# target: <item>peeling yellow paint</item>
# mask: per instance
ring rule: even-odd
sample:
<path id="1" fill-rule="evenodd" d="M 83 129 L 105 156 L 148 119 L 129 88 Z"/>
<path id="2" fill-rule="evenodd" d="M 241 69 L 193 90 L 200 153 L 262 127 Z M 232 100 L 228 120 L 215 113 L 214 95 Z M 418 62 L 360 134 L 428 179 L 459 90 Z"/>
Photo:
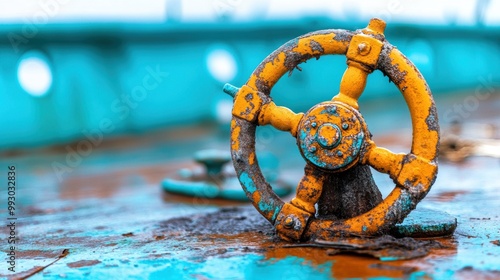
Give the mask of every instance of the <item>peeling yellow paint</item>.
<path id="1" fill-rule="evenodd" d="M 239 142 L 239 138 L 241 130 L 241 127 L 237 125 L 236 120 L 233 118 L 231 122 L 231 150 L 234 151 L 238 151 L 240 147 Z"/>
<path id="2" fill-rule="evenodd" d="M 288 131 L 295 137 L 297 133 L 298 124 L 304 114 L 300 113 L 297 114 L 292 111 L 286 107 L 276 106 L 274 102 L 270 102 L 265 104 L 262 109 L 258 119 L 259 125 L 265 125 L 270 124 L 277 129 L 284 131 Z"/>
<path id="3" fill-rule="evenodd" d="M 248 160 L 249 165 L 251 165 L 255 164 L 256 160 L 256 156 L 255 152 L 251 152 L 249 156 L 249 162 Z"/>
<path id="4" fill-rule="evenodd" d="M 296 197 L 282 207 L 275 223 L 276 230 L 281 237 L 288 240 L 298 240 L 304 236 L 314 236 L 326 239 L 335 235 L 351 234 L 356 235 L 374 235 L 398 222 L 407 215 L 426 194 L 435 180 L 437 172 L 436 158 L 439 135 L 435 105 L 430 91 L 423 77 L 401 52 L 386 43 L 384 37 L 385 22 L 378 19 L 372 19 L 368 27 L 354 34 L 344 33 L 343 37 L 351 40 L 338 40 L 335 32 L 312 34 L 306 35 L 290 42 L 279 53 L 273 53 L 254 71 L 247 83 L 237 95 L 233 111 L 234 116 L 248 121 L 255 125 L 265 125 L 270 124 L 279 130 L 288 131 L 293 135 L 312 133 L 316 138 L 314 144 L 307 144 L 312 154 L 327 162 L 332 156 L 325 156 L 320 152 L 336 148 L 339 158 L 344 156 L 352 157 L 352 162 L 344 167 L 348 169 L 359 162 L 370 165 L 380 172 L 388 173 L 396 184 L 395 189 L 378 205 L 368 212 L 346 220 L 320 220 L 314 218 L 315 206 L 324 187 L 326 175 L 325 170 L 308 164 L 305 170 L 305 174 L 298 186 Z M 278 106 L 268 99 L 263 102 L 257 90 L 269 91 L 284 74 L 292 70 L 302 60 L 327 54 L 346 54 L 348 66 L 342 78 L 339 92 L 330 103 L 338 103 L 347 108 L 360 119 L 358 123 L 344 121 L 353 117 L 337 111 L 328 114 L 340 117 L 343 121 L 336 123 L 333 118 L 325 121 L 324 129 L 318 133 L 323 115 L 311 109 L 306 115 L 301 113 L 297 114 L 285 107 Z M 383 70 L 395 73 L 392 78 L 403 95 L 410 111 L 413 129 L 413 143 L 410 154 L 397 154 L 375 145 L 359 112 L 358 100 L 365 88 L 368 76 L 373 70 L 381 67 L 379 63 L 391 68 Z M 335 140 L 344 136 L 351 142 L 357 141 L 353 135 L 360 135 L 362 147 L 361 153 L 354 153 L 351 146 L 339 144 Z M 239 144 L 241 128 L 232 120 L 231 147 L 233 153 L 241 148 Z M 269 186 L 258 186 L 251 198 L 256 209 L 263 198 L 267 204 L 274 197 L 263 197 L 259 189 Z M 305 132 L 300 128 L 306 117 L 318 121 Z M 256 164 L 256 156 L 253 150 L 248 152 L 248 165 Z M 287 66 L 287 58 L 291 54 L 299 56 Z M 289 225 L 295 221 L 300 222 L 298 228 Z M 380 62 L 381 54 L 384 49 L 384 62 Z M 275 215 L 270 210 L 266 215 Z"/>

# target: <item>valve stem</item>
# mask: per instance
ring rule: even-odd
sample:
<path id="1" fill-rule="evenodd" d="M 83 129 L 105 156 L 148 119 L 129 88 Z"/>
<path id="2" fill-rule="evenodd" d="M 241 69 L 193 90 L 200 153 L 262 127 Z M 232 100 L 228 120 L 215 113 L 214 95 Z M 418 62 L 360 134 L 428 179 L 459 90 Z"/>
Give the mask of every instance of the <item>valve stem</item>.
<path id="1" fill-rule="evenodd" d="M 239 90 L 239 88 L 232 85 L 228 83 L 226 83 L 223 88 L 223 91 L 227 94 L 233 97 L 234 98 L 236 94 Z"/>

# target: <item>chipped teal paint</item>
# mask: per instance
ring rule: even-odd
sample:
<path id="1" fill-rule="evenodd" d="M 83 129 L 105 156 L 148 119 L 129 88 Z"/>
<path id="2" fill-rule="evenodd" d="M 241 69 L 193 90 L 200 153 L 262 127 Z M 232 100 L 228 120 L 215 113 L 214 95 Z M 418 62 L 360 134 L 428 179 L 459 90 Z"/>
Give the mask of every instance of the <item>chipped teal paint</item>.
<path id="1" fill-rule="evenodd" d="M 259 200 L 258 206 L 259 210 L 267 216 L 267 213 L 271 213 L 271 210 L 273 214 L 270 221 L 273 225 L 275 221 L 277 216 L 281 210 L 281 206 L 276 206 L 273 204 L 271 204 L 263 200 L 261 200 L 260 202 Z"/>
<path id="2" fill-rule="evenodd" d="M 417 208 L 408 215 L 402 223 L 396 225 L 391 231 L 391 233 L 397 236 L 413 236 L 417 237 L 426 236 L 439 236 L 452 234 L 457 226 L 457 220 L 452 216 L 444 212 L 423 208 Z"/>
<path id="3" fill-rule="evenodd" d="M 208 183 L 203 182 L 181 181 L 166 178 L 162 182 L 162 187 L 166 192 L 184 195 L 193 197 L 214 198 L 221 198 L 230 200 L 245 201 L 249 201 L 246 195 L 241 188 L 228 189 L 220 189 L 215 185 Z"/>
<path id="4" fill-rule="evenodd" d="M 258 206 L 261 211 L 265 213 L 267 213 L 273 210 L 274 209 L 274 205 L 269 203 L 264 200 L 260 200 L 262 201 L 259 201 Z"/>
<path id="5" fill-rule="evenodd" d="M 300 131 L 300 135 L 301 143 L 304 143 L 305 139 L 306 139 L 308 134 L 307 135 L 306 129 L 305 131 L 304 129 Z M 307 131 L 308 131 L 311 129 L 308 127 L 306 127 Z"/>
<path id="6" fill-rule="evenodd" d="M 312 279 L 316 280 L 331 279 L 331 274 L 332 262 L 319 265 L 315 265 L 305 259 L 292 256 L 287 257 L 283 259 L 272 259 L 266 260 L 262 255 L 247 254 L 246 255 L 223 258 L 210 258 L 198 261 L 194 260 L 179 260 L 175 259 L 163 260 L 143 260 L 140 264 L 149 265 L 152 272 L 148 275 L 147 279 L 191 279 L 195 278 L 212 279 Z"/>
<path id="7" fill-rule="evenodd" d="M 397 257 L 389 256 L 387 257 L 380 257 L 380 260 L 383 261 L 395 261 L 400 259 Z"/>
<path id="8" fill-rule="evenodd" d="M 341 169 L 350 164 L 355 160 L 358 155 L 361 148 L 364 142 L 364 133 L 362 132 L 358 133 L 352 144 L 349 148 L 352 152 L 348 155 L 342 163 L 336 165 L 330 164 L 320 159 L 317 155 L 317 149 L 310 150 L 311 142 L 308 138 L 309 127 L 307 125 L 304 129 L 303 127 L 298 134 L 298 140 L 302 154 L 305 159 L 313 164 L 318 167 L 333 170 Z M 329 151 L 329 156 L 333 157 L 337 156 L 337 150 L 333 149 Z M 338 142 L 341 142 L 341 137 L 339 137 Z M 317 135 L 314 138 L 316 141 Z"/>
<path id="9" fill-rule="evenodd" d="M 275 220 L 276 220 L 277 216 L 281 210 L 282 206 L 276 206 L 272 217 L 271 219 L 271 223 L 274 224 Z"/>
<path id="10" fill-rule="evenodd" d="M 403 276 L 406 277 L 403 279 L 414 280 L 432 279 L 435 280 L 445 280 L 452 279 L 454 278 L 450 278 L 442 277 L 436 278 L 435 275 L 430 275 L 427 273 L 423 271 L 417 271 L 410 274 L 411 275 L 407 275 Z M 391 280 L 400 279 L 402 278 L 397 278 L 382 276 L 378 276 L 380 277 L 373 277 L 367 278 L 365 279 L 372 280 Z M 360 278 L 352 278 L 355 279 L 362 279 Z"/>
<path id="11" fill-rule="evenodd" d="M 353 151 L 353 155 L 357 155 L 364 141 L 364 134 L 365 133 L 361 132 L 357 135 L 357 137 L 354 144 L 355 150 Z"/>
<path id="12" fill-rule="evenodd" d="M 436 278 L 435 275 L 432 275 L 432 276 L 427 273 L 423 271 L 418 271 L 411 273 L 409 277 L 407 278 L 410 280 L 430 279 L 434 279 L 436 280 L 440 278 Z M 452 279 L 452 277 L 446 278 L 442 278 L 445 279 Z"/>
<path id="13" fill-rule="evenodd" d="M 324 114 L 333 115 L 339 117 L 339 115 L 337 111 L 337 107 L 335 106 L 327 106 L 325 109 L 320 112 L 320 114 Z"/>
<path id="14" fill-rule="evenodd" d="M 239 179 L 244 189 L 251 194 L 253 194 L 257 189 L 253 181 L 250 177 L 247 172 L 242 172 L 239 177 Z"/>
<path id="15" fill-rule="evenodd" d="M 413 280 L 433 279 L 434 280 L 443 280 L 454 279 L 452 278 L 448 278 L 444 277 L 440 278 L 436 278 L 433 274 L 432 276 L 427 273 L 423 271 L 417 271 L 415 272 L 414 272 L 409 275 L 405 275 L 404 279 Z M 400 279 L 402 278 L 397 278 L 382 276 L 378 277 L 371 277 L 366 279 L 371 280 L 389 280 Z M 356 279 L 362 279 L 360 278 L 353 278 Z"/>
<path id="16" fill-rule="evenodd" d="M 242 201 L 248 201 L 248 198 L 242 188 L 238 185 L 225 188 L 220 188 L 213 184 L 206 182 L 180 181 L 167 178 L 162 181 L 162 187 L 166 192 L 180 194 L 193 197 L 214 198 L 221 198 L 229 200 Z M 275 184 L 273 191 L 279 196 L 286 196 L 292 192 L 293 188 L 282 183 L 280 184 Z M 256 191 L 255 185 L 251 182 L 249 191 L 251 193 Z"/>
<path id="17" fill-rule="evenodd" d="M 365 226 L 362 226 L 362 231 L 365 232 L 368 230 L 367 226 L 363 225 Z"/>
<path id="18" fill-rule="evenodd" d="M 202 182 L 197 182 L 181 181 L 169 179 L 162 180 L 162 186 L 164 190 L 169 192 L 192 196 L 199 197 L 213 198 L 219 195 L 219 188 L 214 185 Z"/>
<path id="19" fill-rule="evenodd" d="M 228 83 L 226 83 L 223 88 L 224 93 L 228 94 L 229 95 L 234 98 L 237 93 L 237 92 L 241 89 Z"/>
<path id="20" fill-rule="evenodd" d="M 308 133 L 306 130 L 302 129 L 299 134 L 299 138 L 300 146 L 302 153 L 306 159 L 318 166 L 325 167 L 320 164 L 324 164 L 314 153 L 309 151 L 309 149 L 307 141 Z M 309 130 L 309 127 L 306 127 L 307 130 Z M 313 150 L 316 151 L 316 150 L 317 149 Z"/>
<path id="21" fill-rule="evenodd" d="M 403 192 L 401 195 L 400 201 L 401 211 L 404 213 L 408 213 L 413 209 L 414 205 L 412 198 L 410 194 L 406 192 Z"/>
<path id="22" fill-rule="evenodd" d="M 446 232 L 453 231 L 453 230 L 456 226 L 456 222 L 452 223 L 447 223 L 444 221 L 438 221 L 439 223 L 427 225 L 423 224 L 417 224 L 407 225 L 403 224 L 397 227 L 397 230 L 399 234 L 404 235 L 410 235 L 421 232 Z"/>
<path id="23" fill-rule="evenodd" d="M 342 137 L 342 133 L 340 129 L 336 124 L 328 123 L 323 123 L 318 129 L 315 136 L 315 140 L 323 147 L 329 149 L 336 147 L 341 141 Z M 334 143 L 330 144 L 326 141 L 325 142 L 326 139 L 322 134 L 321 132 L 324 127 L 330 127 L 338 132 L 338 137 Z"/>
<path id="24" fill-rule="evenodd" d="M 277 205 L 272 201 L 261 200 L 259 201 L 252 201 L 253 203 L 264 216 L 268 217 L 268 213 L 272 213 L 272 218 L 271 216 L 270 222 L 274 224 L 277 216 L 281 209 L 281 205 Z M 257 187 L 253 181 L 249 176 L 247 172 L 242 172 L 239 178 L 241 183 L 243 187 L 248 193 L 252 194 L 257 191 Z M 289 194 L 292 190 L 292 188 L 282 187 L 273 188 L 274 193 L 279 196 L 283 196 Z"/>

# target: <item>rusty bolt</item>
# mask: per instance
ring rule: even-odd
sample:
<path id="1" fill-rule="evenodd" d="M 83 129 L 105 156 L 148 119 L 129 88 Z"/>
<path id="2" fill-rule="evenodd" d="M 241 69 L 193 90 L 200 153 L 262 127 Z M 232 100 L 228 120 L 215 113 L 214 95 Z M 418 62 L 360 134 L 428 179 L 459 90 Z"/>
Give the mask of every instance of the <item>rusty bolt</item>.
<path id="1" fill-rule="evenodd" d="M 349 124 L 347 123 L 343 123 L 342 126 L 343 129 L 346 130 L 349 128 Z"/>
<path id="2" fill-rule="evenodd" d="M 365 43 L 360 43 L 358 46 L 358 53 L 363 56 L 368 55 L 371 49 L 370 45 L 369 45 Z"/>
<path id="3" fill-rule="evenodd" d="M 339 150 L 339 152 L 338 150 L 336 154 L 338 157 L 342 157 L 343 156 L 343 152 Z"/>
<path id="4" fill-rule="evenodd" d="M 314 128 L 317 127 L 317 123 L 315 122 L 314 122 L 310 125 Z"/>
<path id="5" fill-rule="evenodd" d="M 329 123 L 326 123 L 321 125 L 318 129 L 316 136 L 316 141 L 324 148 L 329 149 L 333 148 L 338 145 L 341 139 L 342 135 L 337 125 Z"/>
<path id="6" fill-rule="evenodd" d="M 290 229 L 291 227 L 292 229 L 295 224 L 295 219 L 294 221 L 293 217 L 289 216 L 285 219 L 284 223 L 284 227 Z"/>
<path id="7" fill-rule="evenodd" d="M 313 146 L 309 148 L 309 152 L 313 153 L 317 151 L 315 150 L 317 150 L 315 146 Z"/>

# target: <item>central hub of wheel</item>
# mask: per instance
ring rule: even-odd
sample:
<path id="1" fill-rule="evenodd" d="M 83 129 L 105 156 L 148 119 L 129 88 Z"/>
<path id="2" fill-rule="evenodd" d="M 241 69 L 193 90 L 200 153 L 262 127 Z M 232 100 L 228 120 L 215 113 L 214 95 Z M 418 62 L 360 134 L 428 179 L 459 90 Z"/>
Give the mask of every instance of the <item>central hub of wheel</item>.
<path id="1" fill-rule="evenodd" d="M 337 125 L 329 123 L 326 123 L 321 125 L 318 129 L 316 133 L 316 140 L 319 144 L 321 146 L 326 149 L 331 149 L 338 145 L 341 139 L 341 132 Z"/>
<path id="2" fill-rule="evenodd" d="M 345 170 L 357 163 L 360 150 L 365 138 L 364 121 L 359 113 L 354 109 L 340 102 L 325 102 L 317 105 L 310 109 L 300 121 L 297 138 L 298 145 L 302 155 L 307 161 L 315 166 L 328 171 L 336 172 Z"/>

